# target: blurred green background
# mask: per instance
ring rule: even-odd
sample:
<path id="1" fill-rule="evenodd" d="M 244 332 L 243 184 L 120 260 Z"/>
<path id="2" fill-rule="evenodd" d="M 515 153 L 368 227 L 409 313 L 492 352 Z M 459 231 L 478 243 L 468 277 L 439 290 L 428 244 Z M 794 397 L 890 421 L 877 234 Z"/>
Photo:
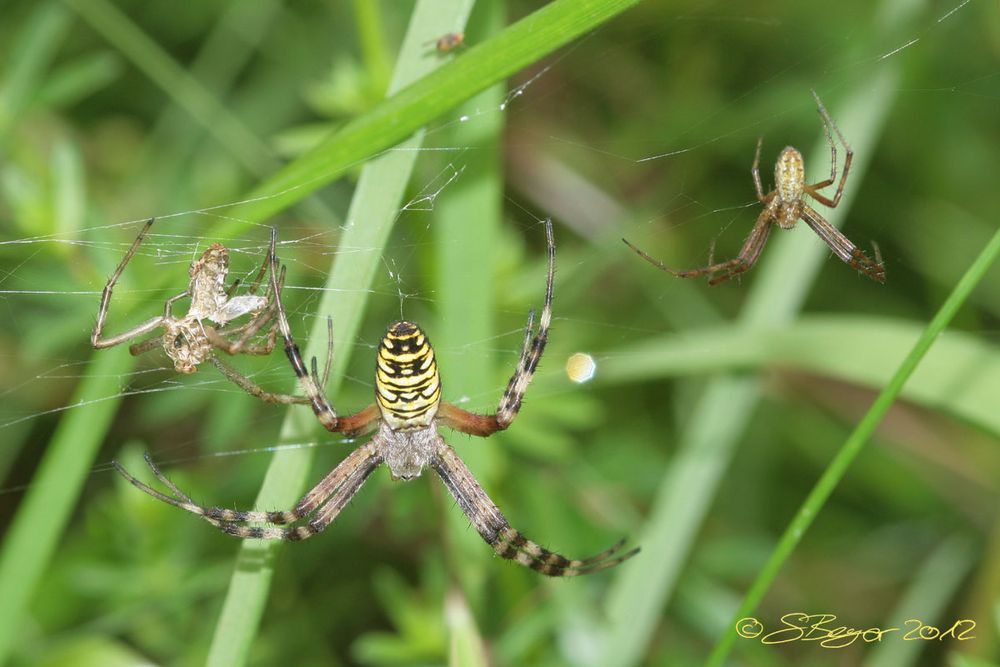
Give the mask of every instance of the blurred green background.
<path id="1" fill-rule="evenodd" d="M 389 89 L 482 52 L 481 62 L 515 62 L 517 48 L 489 48 L 489 36 L 544 6 L 534 2 L 156 2 L 4 2 L 0 36 L 0 291 L 7 322 L 0 334 L 0 531 L 0 662 L 16 665 L 248 664 L 343 665 L 703 665 L 798 506 L 996 226 L 1000 125 L 1000 5 L 992 1 L 641 2 L 478 96 L 438 99 L 441 110 L 414 148 L 351 164 L 341 178 L 321 171 L 290 186 L 317 192 L 264 221 L 235 206 L 278 170 L 370 114 Z M 540 307 L 544 288 L 544 217 L 553 216 L 557 241 L 555 319 L 543 362 L 513 428 L 488 440 L 447 436 L 516 528 L 569 557 L 595 553 L 625 534 L 644 551 L 623 566 L 582 579 L 555 582 L 492 556 L 432 473 L 405 485 L 378 471 L 332 527 L 309 542 L 253 552 L 192 516 L 139 493 L 109 469 L 113 457 L 140 473 L 145 449 L 200 503 L 243 508 L 252 505 L 275 451 L 316 453 L 287 491 L 293 499 L 339 461 L 351 444 L 319 432 L 308 409 L 259 404 L 210 369 L 180 378 L 159 350 L 133 361 L 124 347 L 92 353 L 88 344 L 101 289 L 144 219 L 161 218 L 114 294 L 109 331 L 135 326 L 187 284 L 187 267 L 212 241 L 233 249 L 233 275 L 249 276 L 259 264 L 273 224 L 290 274 L 284 296 L 299 343 L 323 347 L 326 315 L 333 314 L 340 367 L 331 397 L 342 414 L 371 402 L 374 348 L 388 323 L 402 316 L 421 323 L 436 346 L 446 399 L 483 413 L 495 408 L 519 352 L 527 311 Z M 903 628 L 876 641 L 831 650 L 803 641 L 774 646 L 740 638 L 728 660 L 736 665 L 1000 665 L 1000 346 L 1000 269 L 993 267 L 938 342 L 790 558 L 755 614 L 769 631 L 789 612 L 837 614 L 836 626 Z M 759 264 L 741 279 L 713 288 L 660 273 L 620 243 L 625 236 L 669 265 L 684 268 L 735 255 L 759 211 L 750 176 L 755 141 L 763 135 L 762 176 L 768 190 L 774 158 L 789 143 L 803 150 L 812 180 L 824 178 L 830 158 L 809 90 L 815 88 L 857 153 L 843 203 L 830 217 L 863 249 L 876 242 L 887 267 L 887 285 L 875 285 L 835 259 L 806 227 L 774 232 Z M 233 362 L 269 390 L 292 391 L 293 376 L 281 353 Z M 907 618 L 946 630 L 961 618 L 975 621 L 974 640 L 903 641 Z M 524 43 L 544 54 L 573 35 L 552 11 Z M 565 363 L 579 351 L 598 363 L 593 382 L 574 384 Z M 426 41 L 455 30 L 467 33 L 467 48 L 440 55 Z M 235 572 L 259 587 L 259 624 L 249 596 L 230 584 Z"/>

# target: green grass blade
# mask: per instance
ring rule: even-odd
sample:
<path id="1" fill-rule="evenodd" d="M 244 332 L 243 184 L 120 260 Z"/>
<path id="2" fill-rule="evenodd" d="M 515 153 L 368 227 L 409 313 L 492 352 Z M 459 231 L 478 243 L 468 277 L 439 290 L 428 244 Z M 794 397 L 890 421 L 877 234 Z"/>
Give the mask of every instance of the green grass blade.
<path id="1" fill-rule="evenodd" d="M 236 208 L 233 216 L 244 221 L 260 221 L 287 207 L 340 176 L 347 170 L 408 137 L 417 130 L 465 100 L 515 73 L 636 4 L 640 0 L 555 0 L 480 44 L 472 46 L 453 60 L 378 105 L 363 116 L 347 124 L 314 149 L 281 170 L 251 194 L 248 201 Z M 451 25 L 444 32 L 454 31 L 457 26 Z"/>
<path id="2" fill-rule="evenodd" d="M 4 537 L 0 559 L 0 664 L 4 663 L 24 625 L 27 606 L 54 553 L 58 542 L 74 510 L 81 490 L 90 473 L 104 436 L 121 401 L 120 379 L 132 366 L 132 358 L 122 354 L 98 355 L 74 393 L 69 410 L 56 429 L 9 530 Z"/>
<path id="3" fill-rule="evenodd" d="M 904 625 L 906 619 L 919 619 L 930 625 L 939 626 L 943 633 L 955 619 L 941 620 L 977 557 L 976 550 L 969 540 L 962 536 L 953 536 L 934 549 L 914 576 L 913 582 L 890 615 L 887 627 L 899 627 L 901 635 L 914 627 Z M 901 667 L 918 663 L 920 652 L 928 648 L 926 641 L 890 641 L 878 642 L 866 658 L 863 667 Z"/>
<path id="4" fill-rule="evenodd" d="M 7 53 L 0 89 L 0 147 L 5 144 L 9 133 L 14 126 L 18 115 L 29 102 L 37 82 L 43 79 L 43 74 L 50 64 L 62 43 L 63 37 L 70 23 L 67 11 L 57 1 L 38 5 Z"/>
<path id="5" fill-rule="evenodd" d="M 760 369 L 768 366 L 809 372 L 864 386 L 882 388 L 889 381 L 905 354 L 919 337 L 923 327 L 920 322 L 891 318 L 846 315 L 842 316 L 811 316 L 777 328 L 751 328 L 713 327 L 645 340 L 640 343 L 608 352 L 600 361 L 600 382 L 614 385 L 668 377 L 698 376 L 706 373 Z M 1000 418 L 995 399 L 1000 393 L 1000 349 L 977 336 L 954 332 L 943 338 L 929 353 L 903 392 L 902 397 L 923 406 L 948 413 L 1000 437 Z"/>
<path id="6" fill-rule="evenodd" d="M 700 526 L 715 495 L 724 472 L 759 400 L 759 386 L 756 377 L 720 377 L 711 381 L 692 412 L 692 416 L 681 435 L 679 451 L 658 490 L 647 525 L 639 541 L 645 550 L 626 567 L 618 569 L 609 597 L 609 611 L 612 621 L 601 665 L 636 665 L 644 654 Z M 738 322 L 745 327 L 781 327 L 794 319 L 829 250 L 804 228 L 773 239 L 754 273 L 747 300 Z M 842 105 L 827 104 L 842 130 L 847 133 L 855 151 L 852 181 L 839 205 L 826 218 L 839 227 L 861 182 L 896 91 L 896 62 L 884 61 L 876 73 Z M 818 142 L 806 164 L 824 165 L 830 156 L 825 139 Z"/>
<path id="7" fill-rule="evenodd" d="M 455 590 L 446 595 L 445 606 L 445 617 L 450 636 L 449 657 L 448 663 L 449 667 L 486 667 L 490 664 L 485 647 L 473 616 L 464 598 Z"/>
<path id="8" fill-rule="evenodd" d="M 445 400 L 456 401 L 466 395 L 477 399 L 465 408 L 486 413 L 495 408 L 495 386 L 493 338 L 496 333 L 493 272 L 503 210 L 503 180 L 500 139 L 506 115 L 499 113 L 481 115 L 475 123 L 457 124 L 451 127 L 446 141 L 448 145 L 475 147 L 462 155 L 463 174 L 436 207 L 434 227 L 437 272 L 436 291 L 440 323 L 435 329 L 434 338 L 441 368 L 446 369 Z M 493 559 L 476 532 L 469 530 L 469 520 L 450 503 L 446 503 L 448 546 L 453 552 L 449 562 L 461 564 L 457 575 L 469 600 L 464 603 L 477 608 L 486 571 Z M 488 489 L 503 455 L 497 442 L 469 446 L 468 437 L 445 434 L 460 449 L 462 457 Z M 498 0 L 480 0 L 467 33 L 470 41 L 479 41 L 502 27 L 502 1 Z M 493 86 L 460 106 L 459 113 L 473 115 L 479 110 L 498 109 L 505 96 L 504 86 Z"/>
<path id="9" fill-rule="evenodd" d="M 356 337 L 371 283 L 380 264 L 382 251 L 395 220 L 421 144 L 422 132 L 393 151 L 388 152 L 365 165 L 353 197 L 348 219 L 357 222 L 345 231 L 340 245 L 358 250 L 339 255 L 332 268 L 316 313 L 315 322 L 304 357 L 318 356 L 325 345 L 326 315 L 332 316 L 335 326 L 335 354 L 330 393 L 335 396 L 353 346 L 347 343 Z M 282 544 L 257 540 L 246 540 L 241 544 L 230 586 L 218 621 L 207 661 L 209 665 L 228 666 L 245 664 L 265 606 L 273 573 L 273 560 Z M 421 0 L 414 11 L 390 91 L 422 76 L 437 63 L 416 57 L 423 44 L 446 26 L 463 25 L 469 9 L 446 0 Z M 255 504 L 259 508 L 292 507 L 304 489 L 313 457 L 312 449 L 297 449 L 275 453 Z M 311 412 L 294 407 L 287 412 L 279 437 L 284 441 L 304 441 L 315 435 L 317 423 Z"/>
<path id="10" fill-rule="evenodd" d="M 383 33 L 383 23 L 381 17 L 381 9 L 378 3 L 371 2 L 367 0 L 354 0 L 353 7 L 357 29 L 358 39 L 367 72 L 379 92 L 383 91 L 389 80 L 392 70 L 389 58 L 389 49 Z"/>
<path id="11" fill-rule="evenodd" d="M 256 172 L 268 168 L 275 168 L 277 164 L 266 145 L 197 80 L 191 76 L 154 41 L 137 27 L 121 10 L 106 0 L 66 0 L 68 4 L 98 32 L 130 59 L 136 66 L 169 95 L 196 120 L 204 126 L 251 171 Z"/>
<path id="12" fill-rule="evenodd" d="M 230 94 L 239 75 L 246 70 L 247 64 L 258 50 L 260 43 L 282 11 L 280 0 L 267 0 L 253 3 L 239 3 L 231 5 L 220 17 L 190 64 L 188 71 L 183 71 L 164 53 L 163 58 L 172 63 L 169 69 L 173 77 L 189 78 L 217 100 L 225 100 Z M 187 155 L 213 128 L 202 124 L 201 131 L 185 131 L 189 121 L 191 104 L 185 105 L 174 89 L 167 88 L 163 91 L 175 101 L 161 112 L 147 140 L 147 144 L 155 155 L 147 155 L 146 161 L 163 160 L 157 151 L 167 147 L 171 155 Z M 273 157 L 269 148 L 262 140 L 257 140 L 259 151 Z M 274 160 L 255 164 L 259 168 L 268 164 L 275 169 L 278 162 Z M 166 83 L 171 77 L 155 78 L 153 83 Z M 152 44 L 147 49 L 160 49 L 158 45 Z M 181 168 L 187 174 L 187 164 Z M 220 102 L 228 114 L 232 113 Z"/>
<path id="13" fill-rule="evenodd" d="M 816 484 L 783 534 L 774 551 L 748 592 L 734 618 L 731 629 L 739 619 L 748 616 L 758 605 L 795 547 L 843 476 L 901 391 L 904 385 L 994 261 L 1000 252 L 1000 231 L 997 231 L 957 284 L 902 363 L 893 377 L 876 399 L 868 412 L 849 437 Z M 707 665 L 721 665 L 730 651 L 737 635 L 731 630 L 718 641 Z"/>

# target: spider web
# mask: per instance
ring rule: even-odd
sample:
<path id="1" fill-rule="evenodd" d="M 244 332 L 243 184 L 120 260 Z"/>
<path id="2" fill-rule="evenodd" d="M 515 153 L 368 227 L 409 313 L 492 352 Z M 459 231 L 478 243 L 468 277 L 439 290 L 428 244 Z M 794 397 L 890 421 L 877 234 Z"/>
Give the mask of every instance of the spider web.
<path id="1" fill-rule="evenodd" d="M 726 15 L 726 4 L 712 2 L 665 25 L 606 27 L 519 78 L 499 105 L 445 118 L 429 128 L 411 193 L 398 211 L 397 230 L 382 257 L 382 271 L 369 291 L 370 311 L 402 317 L 434 308 L 436 296 L 426 285 L 421 251 L 429 244 L 437 204 L 457 190 L 479 145 L 445 146 L 450 128 L 492 121 L 499 114 L 508 128 L 506 216 L 519 235 L 538 238 L 539 222 L 549 214 L 557 220 L 558 266 L 583 282 L 600 254 L 618 253 L 623 263 L 637 260 L 624 252 L 616 238 L 626 235 L 660 246 L 688 229 L 707 230 L 732 252 L 756 216 L 758 204 L 750 195 L 748 164 L 731 182 L 743 182 L 742 189 L 715 188 L 711 179 L 687 175 L 724 152 L 748 163 L 756 136 L 765 135 L 764 166 L 783 143 L 810 142 L 819 130 L 808 89 L 830 96 L 858 87 L 880 62 L 926 56 L 955 39 L 955 27 L 978 3 L 962 0 L 923 21 L 917 30 L 872 52 L 857 53 L 850 35 L 827 35 L 814 48 L 733 87 L 740 92 L 711 104 L 711 111 L 695 118 L 670 121 L 670 108 L 633 109 L 637 126 L 624 137 L 593 141 L 590 121 L 560 103 L 593 85 L 586 66 L 613 60 L 622 53 L 606 31 L 627 29 L 628 39 L 650 49 L 669 40 L 672 31 L 731 26 L 762 39 L 777 38 L 791 27 L 778 10 L 764 15 Z M 179 210 L 147 210 L 138 219 L 80 227 L 76 232 L 27 235 L 0 242 L 0 248 L 18 259 L 0 272 L 0 289 L 9 323 L 11 367 L 32 369 L 28 374 L 4 373 L 0 388 L 0 431 L 8 442 L 23 442 L 33 459 L 62 414 L 82 406 L 68 403 L 67 389 L 89 375 L 89 330 L 78 327 L 40 340 L 18 340 L 19 324 L 53 309 L 70 313 L 96 312 L 104 279 L 126 250 L 131 236 L 148 216 L 158 220 L 114 294 L 108 329 L 117 333 L 156 312 L 155 304 L 186 287 L 188 267 L 212 241 L 213 221 L 224 221 L 240 201 L 226 201 L 210 206 Z M 313 310 L 331 262 L 340 254 L 358 250 L 339 246 L 340 228 L 282 222 L 280 256 L 299 278 L 284 288 L 290 293 L 311 293 L 289 313 L 301 346 L 314 317 L 326 316 Z M 119 391 L 100 400 L 130 397 L 154 402 L 190 394 L 193 403 L 226 394 L 250 402 L 240 390 L 207 366 L 193 377 L 178 377 L 161 351 L 152 351 L 118 381 Z M 984 63 L 963 73 L 940 73 L 938 85 L 904 89 L 901 94 L 914 103 L 942 94 L 967 104 L 996 101 L 997 70 Z M 558 286 L 554 337 L 564 328 L 590 330 L 621 341 L 660 332 L 654 327 L 559 307 Z M 251 281 L 267 247 L 268 224 L 256 224 L 226 244 L 233 254 L 231 277 Z M 164 454 L 169 463 L 187 463 L 207 457 L 236 456 L 316 443 L 273 443 L 208 452 L 199 449 L 196 435 L 178 437 Z M 290 372 L 280 351 L 266 358 L 235 360 L 240 370 L 266 388 L 288 389 Z M 465 348 L 493 353 L 511 367 L 521 347 L 521 328 L 511 327 L 489 339 L 467 341 Z M 544 380 L 564 377 L 563 362 L 578 349 L 569 349 L 542 366 L 529 400 L 584 390 Z M 101 272 L 85 276 L 67 265 L 63 274 L 46 273 L 43 257 L 53 251 L 97 257 Z M 377 328 L 366 327 L 353 357 L 368 361 L 377 342 Z M 460 398 L 486 410 L 503 392 L 504 380 L 488 391 Z M 358 396 L 371 391 L 372 379 L 349 371 L 347 378 Z M 256 411 L 252 418 L 265 430 L 282 417 L 283 410 Z M 895 270 L 920 269 L 899 251 L 886 257 Z M 693 266 L 702 264 L 707 253 L 704 244 L 679 257 Z M 0 494 L 13 495 L 26 487 L 8 475 Z M 632 206 L 631 184 L 644 182 L 641 208 Z M 540 303 L 540 279 L 525 282 L 532 303 Z M 876 237 L 898 223 L 887 219 L 874 227 Z M 795 89 L 775 107 L 774 89 Z M 121 346 L 99 354 L 128 354 Z M 660 118 L 671 127 L 668 135 L 658 127 Z M 0 471 L 9 471 L 14 461 L 8 457 Z M 33 359 L 31 366 L 16 362 L 20 357 Z M 665 277 L 647 274 L 647 278 L 666 283 Z M 820 175 L 827 166 L 810 165 Z M 602 94 L 613 105 L 613 91 Z M 525 314 L 509 311 L 515 321 Z"/>

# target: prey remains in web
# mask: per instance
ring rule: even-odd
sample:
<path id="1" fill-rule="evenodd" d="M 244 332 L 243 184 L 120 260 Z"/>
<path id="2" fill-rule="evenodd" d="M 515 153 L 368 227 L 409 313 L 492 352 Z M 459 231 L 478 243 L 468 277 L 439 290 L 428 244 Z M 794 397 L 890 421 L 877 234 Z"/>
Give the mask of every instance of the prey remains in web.
<path id="1" fill-rule="evenodd" d="M 290 510 L 281 511 L 240 511 L 199 505 L 170 481 L 147 455 L 146 459 L 156 477 L 174 493 L 168 496 L 144 484 L 115 462 L 115 466 L 133 485 L 160 500 L 202 517 L 221 531 L 242 538 L 305 540 L 331 524 L 375 469 L 385 463 L 394 479 L 409 480 L 419 477 L 427 466 L 437 473 L 478 532 L 498 555 L 549 576 L 575 576 L 593 573 L 619 564 L 638 552 L 638 548 L 622 553 L 623 540 L 591 558 L 572 559 L 545 549 L 512 527 L 453 449 L 439 436 L 438 427 L 443 426 L 483 438 L 509 427 L 519 412 L 523 397 L 542 356 L 552 318 L 555 248 L 551 221 L 546 221 L 548 268 L 545 299 L 536 330 L 534 311 L 530 311 L 520 358 L 495 413 L 487 415 L 472 414 L 441 399 L 441 382 L 433 348 L 424 332 L 416 324 L 402 320 L 391 324 L 378 347 L 375 372 L 375 402 L 356 414 L 339 416 L 329 401 L 318 378 L 316 359 L 307 367 L 294 340 L 279 296 L 278 265 L 272 246 L 271 279 L 279 327 L 285 342 L 285 351 L 320 423 L 329 431 L 355 436 L 375 431 L 373 438 L 352 452 Z"/>
<path id="2" fill-rule="evenodd" d="M 114 288 L 123 271 L 135 254 L 155 220 L 151 218 L 145 224 L 104 288 L 91 343 L 95 349 L 109 348 L 138 339 L 160 328 L 163 333 L 130 345 L 129 350 L 133 357 L 161 347 L 171 360 L 177 372 L 188 374 L 196 372 L 199 364 L 208 361 L 234 383 L 250 394 L 267 402 L 287 404 L 309 404 L 310 398 L 268 392 L 218 358 L 216 349 L 230 355 L 268 355 L 275 348 L 277 325 L 277 295 L 284 283 L 285 270 L 273 263 L 275 237 L 272 233 L 270 252 L 265 258 L 247 294 L 234 296 L 239 280 L 226 287 L 229 265 L 229 249 L 215 242 L 190 266 L 188 289 L 166 300 L 162 314 L 120 334 L 105 337 L 104 329 Z M 184 299 L 190 299 L 188 310 L 182 317 L 173 315 L 173 305 Z M 269 269 L 280 272 L 269 282 L 264 296 L 256 295 Z M 328 347 L 325 375 L 329 373 L 332 350 L 332 334 Z M 260 343 L 253 339 L 269 325 L 269 329 Z M 243 324 L 234 323 L 245 315 L 251 318 Z"/>
<path id="3" fill-rule="evenodd" d="M 773 225 L 786 229 L 792 229 L 800 218 L 826 243 L 835 255 L 850 266 L 878 283 L 885 283 L 885 269 L 876 249 L 876 259 L 871 259 L 819 213 L 806 202 L 806 194 L 829 208 L 836 208 L 841 199 L 853 158 L 853 151 L 815 92 L 813 93 L 831 152 L 831 169 L 829 178 L 810 185 L 805 180 L 805 169 L 802 154 L 796 148 L 789 146 L 782 151 L 775 166 L 775 189 L 765 194 L 762 187 L 759 171 L 759 165 L 763 137 L 758 139 L 752 170 L 757 199 L 764 207 L 737 257 L 730 260 L 695 269 L 683 270 L 669 268 L 627 240 L 622 239 L 633 251 L 658 268 L 679 277 L 692 277 L 710 274 L 709 285 L 716 285 L 748 270 L 757 262 Z M 844 166 L 832 200 L 818 191 L 837 182 L 837 148 L 833 138 L 834 132 L 846 151 Z"/>

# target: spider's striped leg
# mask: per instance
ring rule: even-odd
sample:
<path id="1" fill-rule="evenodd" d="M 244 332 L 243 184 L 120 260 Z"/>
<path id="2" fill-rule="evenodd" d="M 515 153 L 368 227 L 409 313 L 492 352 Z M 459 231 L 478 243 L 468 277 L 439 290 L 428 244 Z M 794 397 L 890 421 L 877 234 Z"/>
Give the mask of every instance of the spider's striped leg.
<path id="1" fill-rule="evenodd" d="M 310 525 L 321 521 L 321 517 L 328 515 L 326 505 L 336 499 L 339 492 L 357 475 L 359 470 L 367 470 L 351 495 L 380 461 L 371 442 L 354 451 L 300 500 L 292 510 L 282 511 L 242 511 L 216 507 L 205 507 L 197 504 L 174 483 L 165 476 L 147 453 L 143 456 L 155 476 L 177 496 L 172 497 L 154 489 L 136 478 L 116 461 L 111 462 L 116 470 L 135 486 L 156 499 L 202 517 L 224 532 L 243 537 L 262 537 L 275 540 L 280 532 L 289 539 L 302 539 L 302 527 L 285 531 L 269 527 L 259 528 L 240 525 L 247 522 L 281 525 L 295 522 L 308 516 L 319 508 L 324 507 Z M 289 536 L 299 530 L 298 537 Z M 331 522 L 331 517 L 319 529 Z M 306 529 L 311 534 L 319 530 Z"/>
<path id="2" fill-rule="evenodd" d="M 275 303 L 277 324 L 284 341 L 285 352 L 304 392 L 318 420 L 330 432 L 344 432 L 350 435 L 366 432 L 375 425 L 380 416 L 376 407 L 372 405 L 357 413 L 343 418 L 339 417 L 326 396 L 317 376 L 309 373 L 300 351 L 294 340 L 281 297 L 278 279 L 280 274 L 275 248 L 276 244 L 276 230 L 272 228 L 271 233 L 270 256 L 271 268 L 270 272 L 271 290 Z M 331 334 L 327 350 L 332 355 L 333 338 Z M 328 331 L 332 333 L 332 324 L 328 317 Z M 317 366 L 314 359 L 313 367 Z"/>
<path id="3" fill-rule="evenodd" d="M 547 245 L 548 265 L 545 296 L 537 330 L 535 328 L 535 311 L 529 312 L 521 353 L 515 370 L 509 381 L 495 415 L 479 415 L 468 412 L 452 404 L 442 402 L 437 417 L 447 426 L 465 433 L 484 437 L 509 427 L 519 412 L 526 391 L 536 370 L 546 345 L 549 328 L 551 323 L 555 265 L 555 245 L 551 219 L 546 219 L 545 224 Z"/>
<path id="4" fill-rule="evenodd" d="M 184 502 L 194 505 L 197 505 L 192 499 L 171 480 L 159 470 L 152 461 L 147 451 L 143 457 L 151 467 L 160 481 L 179 499 Z M 131 482 L 135 484 L 131 475 L 124 473 L 118 462 L 113 460 L 112 465 Z M 220 527 L 221 521 L 204 516 L 204 519 L 217 527 Z"/>
<path id="5" fill-rule="evenodd" d="M 549 576 L 576 576 L 593 573 L 619 564 L 636 554 L 640 549 L 636 548 L 618 556 L 624 541 L 620 541 L 605 551 L 585 559 L 571 559 L 541 547 L 510 526 L 506 519 L 475 479 L 471 472 L 452 449 L 440 439 L 431 465 L 442 479 L 454 498 L 485 541 L 490 544 L 498 555 Z"/>
<path id="6" fill-rule="evenodd" d="M 355 450 L 316 487 L 324 485 L 335 475 L 340 476 L 334 488 L 325 489 L 318 513 L 305 524 L 295 527 L 281 528 L 270 526 L 247 526 L 236 523 L 222 522 L 218 527 L 224 532 L 240 538 L 299 541 L 304 540 L 322 531 L 336 519 L 340 512 L 350 501 L 371 474 L 383 462 L 372 441 Z M 301 501 L 306 501 L 316 488 Z"/>
<path id="7" fill-rule="evenodd" d="M 815 210 L 804 204 L 802 211 L 802 218 L 813 231 L 826 243 L 838 258 L 878 283 L 885 283 L 885 269 L 883 263 L 879 260 L 872 260 L 836 228 Z"/>
<path id="8" fill-rule="evenodd" d="M 500 430 L 507 428 L 517 415 L 527 388 L 533 377 L 547 342 L 548 331 L 551 323 L 555 265 L 555 244 L 551 219 L 546 219 L 545 225 L 548 261 L 545 296 L 537 331 L 532 335 L 534 328 L 534 311 L 530 311 L 520 358 L 516 369 L 510 380 L 497 410 L 496 419 Z"/>

